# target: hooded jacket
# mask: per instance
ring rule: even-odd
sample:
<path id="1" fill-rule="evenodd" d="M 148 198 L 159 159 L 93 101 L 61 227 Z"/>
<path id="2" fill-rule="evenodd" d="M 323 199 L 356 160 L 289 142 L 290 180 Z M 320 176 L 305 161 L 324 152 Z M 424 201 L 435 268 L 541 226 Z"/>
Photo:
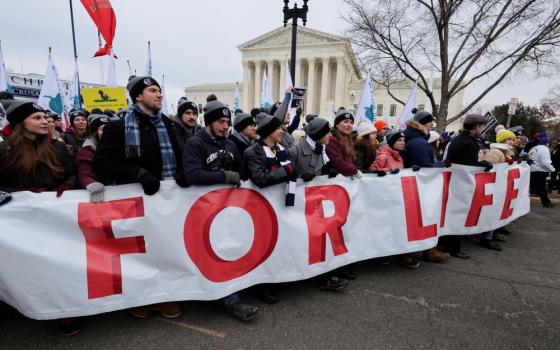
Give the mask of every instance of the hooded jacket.
<path id="1" fill-rule="evenodd" d="M 371 165 L 369 169 L 372 170 L 381 170 L 387 172 L 391 169 L 404 169 L 404 163 L 402 158 L 399 152 L 386 145 L 379 150 L 374 161 Z"/>
<path id="2" fill-rule="evenodd" d="M 443 167 L 443 163 L 436 161 L 433 147 L 428 141 L 429 135 L 429 131 L 425 126 L 414 120 L 407 121 L 407 128 L 403 131 L 406 143 L 403 155 L 404 164 L 406 168 L 412 167 L 414 165 L 421 167 Z"/>

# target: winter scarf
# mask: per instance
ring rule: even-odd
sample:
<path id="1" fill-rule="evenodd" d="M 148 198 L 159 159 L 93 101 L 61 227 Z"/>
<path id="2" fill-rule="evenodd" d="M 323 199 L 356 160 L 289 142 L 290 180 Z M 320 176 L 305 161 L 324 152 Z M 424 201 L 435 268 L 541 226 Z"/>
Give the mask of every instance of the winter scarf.
<path id="1" fill-rule="evenodd" d="M 266 158 L 266 167 L 268 171 L 273 171 L 281 167 L 292 165 L 286 153 L 284 148 L 278 143 L 276 150 L 276 154 L 265 144 L 261 141 L 260 141 L 263 148 L 265 152 Z M 286 189 L 285 206 L 294 206 L 295 200 L 295 195 L 296 181 L 297 177 L 292 174 L 289 179 L 287 185 Z"/>
<path id="2" fill-rule="evenodd" d="M 155 117 L 148 116 L 150 121 L 156 128 L 160 145 L 160 149 L 162 161 L 162 180 L 166 178 L 174 177 L 176 173 L 176 161 L 171 142 L 167 130 L 163 121 L 163 115 L 160 110 Z M 141 151 L 140 128 L 138 122 L 138 118 L 136 114 L 145 114 L 138 106 L 132 106 L 125 117 L 125 158 L 141 157 Z"/>
<path id="3" fill-rule="evenodd" d="M 253 144 L 252 140 L 247 136 L 242 133 L 241 133 L 234 129 L 232 129 L 232 134 L 244 143 L 249 146 Z"/>

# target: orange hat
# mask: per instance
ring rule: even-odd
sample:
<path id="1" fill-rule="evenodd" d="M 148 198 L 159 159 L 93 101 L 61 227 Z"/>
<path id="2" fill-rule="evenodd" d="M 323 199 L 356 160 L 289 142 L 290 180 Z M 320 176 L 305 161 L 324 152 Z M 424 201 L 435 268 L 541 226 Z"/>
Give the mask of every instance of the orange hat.
<path id="1" fill-rule="evenodd" d="M 375 121 L 374 125 L 375 127 L 378 131 L 385 128 L 389 128 L 388 124 L 383 120 L 379 119 L 380 120 Z"/>

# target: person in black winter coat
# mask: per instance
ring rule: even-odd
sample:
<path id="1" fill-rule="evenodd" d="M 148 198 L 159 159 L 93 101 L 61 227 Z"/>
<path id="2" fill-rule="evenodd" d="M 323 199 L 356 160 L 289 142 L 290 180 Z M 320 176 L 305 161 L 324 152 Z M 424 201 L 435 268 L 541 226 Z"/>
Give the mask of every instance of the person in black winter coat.
<path id="1" fill-rule="evenodd" d="M 202 127 L 198 122 L 198 108 L 195 102 L 189 101 L 182 96 L 178 103 L 175 127 L 179 145 L 182 150 L 188 140 L 202 129 Z"/>
<path id="2" fill-rule="evenodd" d="M 225 104 L 215 99 L 211 99 L 204 107 L 204 117 L 205 127 L 186 142 L 184 149 L 183 160 L 185 177 L 190 185 L 208 186 L 219 184 L 229 184 L 239 186 L 244 170 L 243 160 L 234 143 L 226 138 L 229 129 L 231 118 L 231 112 Z M 237 319 L 243 322 L 249 321 L 255 317 L 258 311 L 257 307 L 243 303 L 237 292 L 222 299 L 224 306 L 229 313 Z"/>
<path id="3" fill-rule="evenodd" d="M 483 167 L 485 171 L 489 171 L 494 167 L 491 163 L 484 160 L 480 160 L 479 156 L 481 145 L 480 134 L 482 129 L 482 125 L 486 123 L 486 117 L 476 114 L 466 115 L 463 123 L 463 127 L 459 134 L 450 142 L 447 153 L 447 162 L 450 163 L 472 166 Z M 469 258 L 469 255 L 461 252 L 461 236 L 445 236 L 441 241 L 451 255 L 460 258 Z M 501 250 L 499 244 L 492 241 L 493 231 L 482 233 L 480 244 L 482 246 L 494 250 Z"/>
<path id="4" fill-rule="evenodd" d="M 65 131 L 65 133 L 61 136 L 68 149 L 71 154 L 76 157 L 80 150 L 84 142 L 88 136 L 88 131 L 87 114 L 83 111 L 75 110 L 70 113 L 70 123 L 71 127 Z"/>
<path id="5" fill-rule="evenodd" d="M 242 157 L 244 156 L 244 151 L 253 144 L 258 139 L 258 135 L 256 131 L 256 124 L 254 119 L 252 115 L 243 113 L 237 113 L 233 125 L 233 129 L 231 133 L 228 138 L 230 140 L 235 144 L 239 152 Z M 247 164 L 244 160 L 244 175 L 241 180 L 248 180 L 248 171 Z"/>
<path id="6" fill-rule="evenodd" d="M 146 195 L 154 195 L 159 189 L 161 180 L 174 178 L 179 186 L 185 187 L 182 165 L 182 151 L 177 140 L 175 122 L 161 114 L 162 97 L 159 85 L 154 79 L 146 77 L 135 77 L 129 83 L 128 88 L 132 98 L 137 102 L 128 112 L 124 119 L 113 121 L 106 125 L 102 137 L 99 142 L 93 162 L 94 171 L 99 178 L 106 179 L 106 185 L 111 183 L 124 184 L 140 182 Z"/>
<path id="7" fill-rule="evenodd" d="M 407 122 L 407 127 L 404 131 L 406 145 L 403 153 L 403 157 L 405 168 L 409 168 L 413 166 L 422 167 L 443 167 L 443 163 L 436 161 L 434 151 L 432 145 L 428 142 L 429 136 L 429 132 L 432 128 L 434 119 L 430 113 L 424 111 L 420 111 L 414 115 L 414 118 Z"/>

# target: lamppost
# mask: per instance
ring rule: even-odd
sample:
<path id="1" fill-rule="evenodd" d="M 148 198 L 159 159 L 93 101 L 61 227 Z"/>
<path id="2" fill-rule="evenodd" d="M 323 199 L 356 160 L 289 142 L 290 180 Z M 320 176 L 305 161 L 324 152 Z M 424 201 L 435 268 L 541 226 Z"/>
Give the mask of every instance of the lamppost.
<path id="1" fill-rule="evenodd" d="M 284 15 L 284 26 L 286 26 L 289 20 L 292 19 L 292 33 L 291 54 L 290 71 L 293 84 L 295 85 L 296 55 L 297 33 L 298 19 L 301 18 L 304 26 L 306 26 L 307 20 L 308 4 L 307 6 L 308 0 L 303 0 L 304 4 L 302 8 L 298 8 L 297 2 L 295 3 L 293 8 L 289 8 L 289 0 L 284 0 L 285 5 L 283 9 Z"/>

